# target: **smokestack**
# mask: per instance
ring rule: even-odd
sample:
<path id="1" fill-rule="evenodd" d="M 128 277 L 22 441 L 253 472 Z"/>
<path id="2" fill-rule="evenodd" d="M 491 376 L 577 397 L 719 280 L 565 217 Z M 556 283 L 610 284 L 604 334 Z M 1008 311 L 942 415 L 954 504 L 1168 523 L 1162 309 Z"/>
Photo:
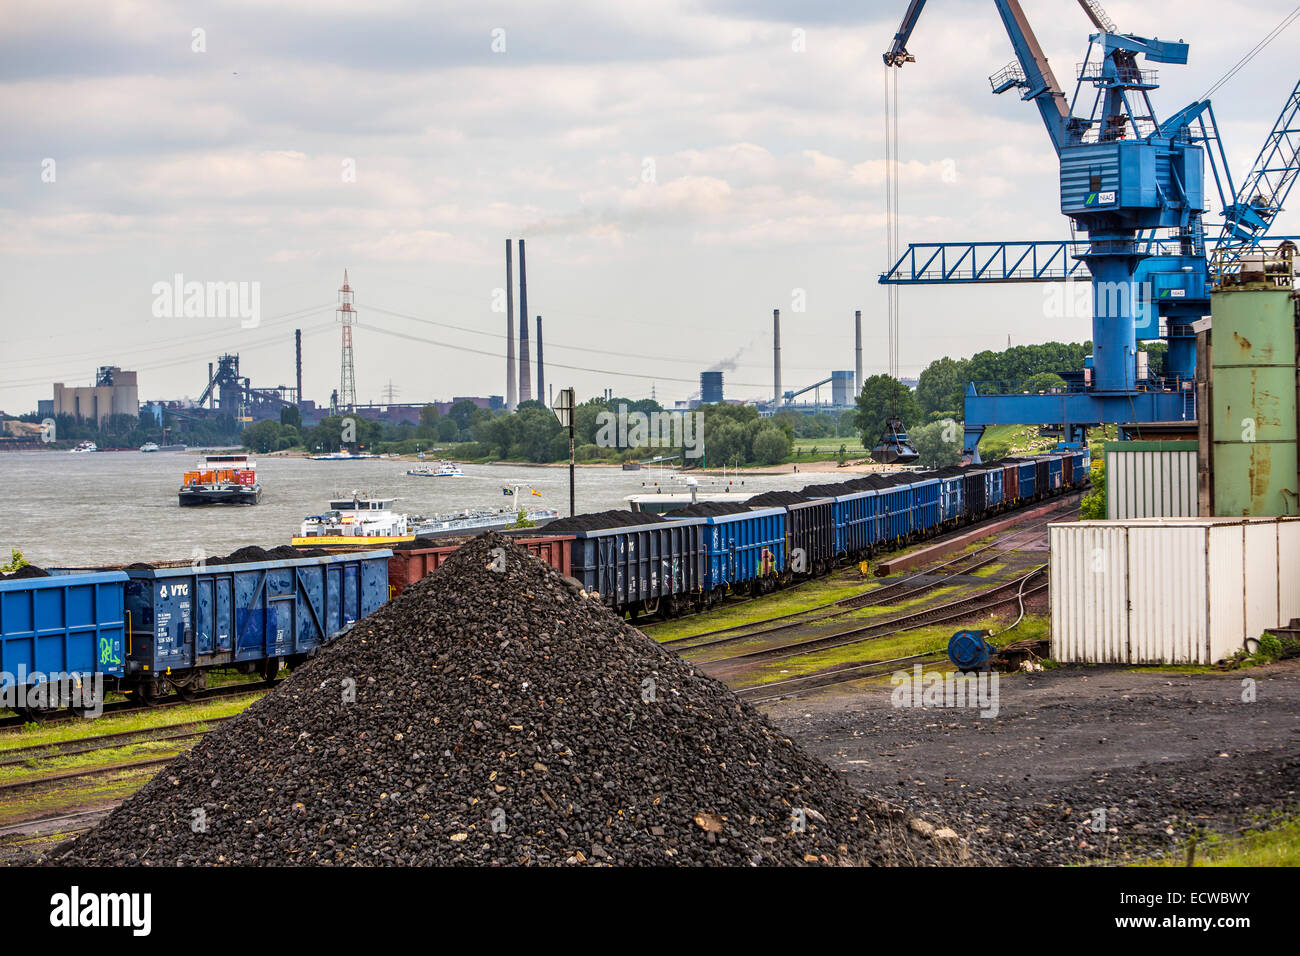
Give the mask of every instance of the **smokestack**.
<path id="1" fill-rule="evenodd" d="M 302 365 L 302 334 L 301 329 L 295 329 L 296 380 L 296 401 L 299 406 L 303 403 Z"/>
<path id="2" fill-rule="evenodd" d="M 536 320 L 536 340 L 537 362 L 537 392 L 539 401 L 546 401 L 546 391 L 544 373 L 542 327 L 542 315 L 537 315 Z"/>
<path id="3" fill-rule="evenodd" d="M 516 378 L 516 360 L 514 314 L 514 300 L 512 254 L 512 242 L 508 238 L 505 245 L 507 276 L 507 330 L 506 409 L 514 412 L 518 401 Z"/>
<path id="4" fill-rule="evenodd" d="M 521 402 L 532 400 L 530 357 L 528 336 L 525 243 L 524 239 L 518 239 L 519 259 L 520 293 L 519 386 L 519 398 Z"/>
<path id="5" fill-rule="evenodd" d="M 861 310 L 856 310 L 855 315 L 855 365 L 854 398 L 860 395 L 863 386 L 862 369 L 862 343 Z"/>
<path id="6" fill-rule="evenodd" d="M 215 389 L 209 393 L 209 409 L 213 409 L 215 406 Z M 209 370 L 209 384 L 212 383 L 214 367 L 213 363 L 209 362 L 208 364 Z"/>
<path id="7" fill-rule="evenodd" d="M 780 320 L 779 309 L 773 309 L 774 331 L 773 335 L 774 361 L 774 381 L 775 403 L 779 406 L 782 400 L 780 328 Z"/>

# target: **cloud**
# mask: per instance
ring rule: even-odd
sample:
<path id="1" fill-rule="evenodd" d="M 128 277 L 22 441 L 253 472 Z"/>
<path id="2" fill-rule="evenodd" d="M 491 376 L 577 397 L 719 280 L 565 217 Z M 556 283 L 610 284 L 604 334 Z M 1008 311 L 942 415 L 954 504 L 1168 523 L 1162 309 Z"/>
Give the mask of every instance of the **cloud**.
<path id="1" fill-rule="evenodd" d="M 0 406 L 33 406 L 49 389 L 24 382 L 73 374 L 47 328 L 123 365 L 140 364 L 144 391 L 154 397 L 195 391 L 184 345 L 157 351 L 159 329 L 139 321 L 134 300 L 160 274 L 258 276 L 283 313 L 332 297 L 345 264 L 370 300 L 396 312 L 443 317 L 473 329 L 501 327 L 486 305 L 505 278 L 500 246 L 506 235 L 529 237 L 530 304 L 548 314 L 548 352 L 557 360 L 595 334 L 628 357 L 573 376 L 577 388 L 649 389 L 639 373 L 690 384 L 709 356 L 726 355 L 799 286 L 813 304 L 784 344 L 792 369 L 842 366 L 846 314 L 878 312 L 884 293 L 874 280 L 885 265 L 883 52 L 906 6 L 731 0 L 431 5 L 414 0 L 237 2 L 196 12 L 151 0 L 117 2 L 9 0 L 0 31 L 0 246 L 0 310 L 43 317 L 39 328 L 6 328 L 6 349 L 24 354 L 21 379 L 0 356 Z M 985 78 L 1012 57 L 996 12 L 983 0 L 951 0 L 927 8 L 910 45 L 918 60 L 901 72 L 901 233 L 905 241 L 1064 238 L 1055 159 L 1035 110 L 1012 94 L 994 98 Z M 1163 116 L 1196 96 L 1291 7 L 1281 2 L 1106 3 L 1112 17 L 1135 33 L 1183 35 L 1193 44 L 1191 67 L 1162 67 L 1156 106 Z M 913 370 L 944 351 L 961 355 L 1005 340 L 1032 341 L 1084 330 L 1044 328 L 1036 289 L 905 289 L 903 363 Z M 413 397 L 500 392 L 499 362 L 369 341 L 358 345 L 358 383 L 393 380 Z M 1295 76 L 1285 37 L 1216 96 L 1216 111 L 1237 178 L 1254 156 Z M 1059 78 L 1069 81 L 1088 29 L 1080 10 L 1023 0 Z M 308 362 L 308 393 L 323 398 L 337 381 L 337 341 L 322 333 Z M 249 372 L 283 380 L 284 351 L 269 346 L 246 357 Z M 676 337 L 651 351 L 645 337 L 668 327 Z M 57 160 L 57 182 L 42 182 L 43 159 Z M 506 52 L 492 53 L 492 30 L 505 29 Z M 206 52 L 193 52 L 193 29 L 205 30 Z M 805 30 L 802 52 L 791 44 L 794 28 Z M 645 359 L 673 350 L 677 363 Z M 175 366 L 145 362 L 161 353 Z"/>

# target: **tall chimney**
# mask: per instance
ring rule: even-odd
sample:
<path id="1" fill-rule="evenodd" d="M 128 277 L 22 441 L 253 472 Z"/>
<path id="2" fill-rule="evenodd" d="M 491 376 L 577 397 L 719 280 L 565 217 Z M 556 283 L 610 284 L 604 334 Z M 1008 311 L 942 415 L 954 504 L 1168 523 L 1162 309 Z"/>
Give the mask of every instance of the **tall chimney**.
<path id="1" fill-rule="evenodd" d="M 542 320 L 542 315 L 537 315 L 536 320 L 536 340 L 537 362 L 537 392 L 539 401 L 546 402 L 546 392 L 544 372 L 543 353 Z"/>
<path id="2" fill-rule="evenodd" d="M 296 402 L 300 406 L 303 401 L 302 358 L 302 334 L 301 329 L 295 329 L 296 380 Z"/>
<path id="3" fill-rule="evenodd" d="M 780 328 L 780 320 L 779 309 L 773 309 L 773 316 L 774 329 L 773 338 L 774 360 L 774 384 L 775 402 L 778 407 L 782 400 Z"/>
<path id="4" fill-rule="evenodd" d="M 213 409 L 215 406 L 215 389 L 209 392 L 209 409 Z M 209 369 L 209 385 L 211 385 L 213 377 L 214 369 L 214 364 L 210 362 L 208 363 Z"/>
<path id="5" fill-rule="evenodd" d="M 518 400 L 516 378 L 516 354 L 515 341 L 513 272 L 512 263 L 512 242 L 508 238 L 505 243 L 507 278 L 507 328 L 506 409 L 514 412 Z"/>
<path id="6" fill-rule="evenodd" d="M 526 274 L 525 243 L 524 239 L 518 239 L 519 260 L 520 290 L 519 387 L 519 398 L 521 402 L 532 400 L 528 321 Z"/>
<path id="7" fill-rule="evenodd" d="M 855 315 L 855 371 L 854 398 L 860 395 L 863 386 L 862 349 L 861 310 L 856 310 Z"/>

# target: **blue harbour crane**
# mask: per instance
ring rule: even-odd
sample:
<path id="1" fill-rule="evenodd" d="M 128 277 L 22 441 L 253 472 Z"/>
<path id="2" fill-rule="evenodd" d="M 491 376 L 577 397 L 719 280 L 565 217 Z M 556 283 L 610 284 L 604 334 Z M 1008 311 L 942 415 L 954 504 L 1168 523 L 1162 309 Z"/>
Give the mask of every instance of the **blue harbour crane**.
<path id="1" fill-rule="evenodd" d="M 1212 273 L 1232 269 L 1234 260 L 1266 239 L 1300 168 L 1300 84 L 1296 87 L 1240 190 L 1234 189 L 1208 95 L 1160 123 L 1150 99 L 1159 78 L 1150 64 L 1187 64 L 1189 44 L 1120 32 L 1095 0 L 1077 0 L 1093 27 L 1073 95 L 1066 99 L 1018 0 L 993 0 L 1014 49 L 1015 60 L 989 78 L 995 95 L 1014 91 L 1037 108 L 1059 160 L 1061 212 L 1071 219 L 1073 238 L 1062 241 L 935 243 L 910 245 L 878 280 L 886 286 L 1057 281 L 1091 278 L 1093 356 L 1082 377 L 1049 394 L 1021 394 L 1009 383 L 968 383 L 965 401 L 964 452 L 978 461 L 978 442 L 986 427 L 1001 424 L 1060 425 L 1067 442 L 1083 442 L 1090 426 L 1196 420 L 1194 380 L 1196 361 L 1194 323 L 1208 315 Z M 888 69 L 916 61 L 906 47 L 927 0 L 911 0 L 900 28 L 883 59 Z M 1206 241 L 1206 158 L 1225 218 L 1215 237 Z M 1153 378 L 1139 359 L 1139 341 L 1166 341 L 1165 374 Z"/>

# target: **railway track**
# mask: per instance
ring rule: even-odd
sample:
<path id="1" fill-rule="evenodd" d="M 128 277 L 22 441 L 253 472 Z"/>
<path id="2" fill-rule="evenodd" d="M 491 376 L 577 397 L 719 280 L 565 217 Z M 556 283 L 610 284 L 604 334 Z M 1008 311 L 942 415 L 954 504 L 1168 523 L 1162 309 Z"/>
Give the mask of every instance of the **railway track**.
<path id="1" fill-rule="evenodd" d="M 27 839 L 36 838 L 54 833 L 69 834 L 78 834 L 88 829 L 118 806 L 121 801 L 113 801 L 96 807 L 72 812 L 34 818 L 0 826 L 0 841 L 4 841 L 12 845 Z"/>
<path id="2" fill-rule="evenodd" d="M 876 603 L 872 598 L 872 592 L 844 599 L 840 602 L 860 602 L 829 613 L 794 621 L 793 617 L 799 617 L 803 614 L 786 615 L 769 620 L 782 622 L 755 630 L 746 630 L 741 633 L 731 633 L 727 636 L 690 645 L 679 649 L 679 653 L 699 649 L 723 645 L 831 620 L 872 605 Z M 951 574 L 966 573 L 995 562 L 1003 557 L 1021 549 L 1017 547 L 999 551 L 991 556 L 987 556 L 961 571 L 953 572 Z M 911 588 L 905 595 L 910 598 L 940 587 L 946 583 L 946 578 L 941 577 Z M 913 576 L 913 578 L 932 577 L 937 568 L 933 568 Z M 988 593 L 1019 582 L 1023 578 L 1018 578 L 983 593 Z M 754 622 L 749 626 L 754 627 L 769 623 L 769 621 Z M 916 616 L 925 615 L 935 608 L 916 612 Z M 702 635 L 693 635 L 679 640 L 689 640 Z M 894 618 L 879 624 L 886 624 L 902 618 Z M 973 557 L 977 552 L 962 557 Z M 675 642 L 663 642 L 670 646 Z M 942 605 L 939 607 L 947 607 L 953 605 Z M 741 630 L 737 628 L 728 631 Z"/>
<path id="3" fill-rule="evenodd" d="M 955 622 L 1023 599 L 1045 590 L 1049 584 L 1045 579 L 1029 587 L 1024 586 L 1039 576 L 1045 577 L 1046 565 L 1042 565 L 1023 575 L 975 595 L 953 602 L 834 633 L 743 652 L 726 657 L 693 662 L 703 669 L 743 661 L 758 661 L 781 658 L 841 647 L 889 636 L 923 626 Z M 714 643 L 726 643 L 747 638 L 752 635 L 742 635 Z"/>
<path id="4" fill-rule="evenodd" d="M 120 716 L 126 714 L 152 712 L 184 704 L 191 704 L 213 699 L 262 692 L 281 683 L 283 678 L 272 682 L 261 681 L 227 685 L 198 692 L 188 697 L 176 695 L 157 702 L 142 705 L 134 700 L 115 701 L 104 705 L 101 716 L 106 715 Z M 53 723 L 76 719 L 88 719 L 65 709 L 43 713 L 35 722 L 42 724 Z M 32 720 L 21 715 L 0 719 L 0 729 L 24 726 Z"/>
<path id="5" fill-rule="evenodd" d="M 890 673 L 901 665 L 936 663 L 944 659 L 944 655 L 933 653 L 921 653 L 889 660 L 844 664 L 813 673 L 744 688 L 734 691 L 738 696 L 751 703 L 766 703 L 798 696 L 811 690 L 864 679 Z"/>
<path id="6" fill-rule="evenodd" d="M 1051 523 L 1075 512 L 1077 508 L 1071 507 L 1022 529 L 1004 535 L 994 542 L 910 575 L 899 581 L 873 588 L 822 605 L 768 618 L 695 633 L 661 642 L 661 646 L 672 647 L 680 652 L 721 642 L 711 641 L 689 644 L 702 638 L 729 635 L 734 639 L 759 636 L 843 616 L 861 608 L 913 597 L 942 586 L 945 582 L 943 577 L 935 579 L 935 575 L 946 571 L 947 577 L 971 573 L 1023 548 L 1023 544 L 1013 548 L 1000 548 L 1009 539 L 1041 532 Z"/>
<path id="7" fill-rule="evenodd" d="M 140 743 L 151 743 L 187 739 L 203 735 L 207 731 L 193 729 L 227 721 L 230 717 L 216 717 L 206 719 L 91 736 L 65 741 L 19 747 L 0 751 L 0 768 L 38 761 L 85 754 Z"/>
<path id="8" fill-rule="evenodd" d="M 98 776 L 123 771 L 163 765 L 171 762 L 178 754 L 173 754 L 165 756 L 150 758 L 48 774 L 43 774 L 17 780 L 0 783 L 0 794 L 6 794 L 24 790 L 35 789 L 53 783 L 57 783 L 80 778 Z"/>

